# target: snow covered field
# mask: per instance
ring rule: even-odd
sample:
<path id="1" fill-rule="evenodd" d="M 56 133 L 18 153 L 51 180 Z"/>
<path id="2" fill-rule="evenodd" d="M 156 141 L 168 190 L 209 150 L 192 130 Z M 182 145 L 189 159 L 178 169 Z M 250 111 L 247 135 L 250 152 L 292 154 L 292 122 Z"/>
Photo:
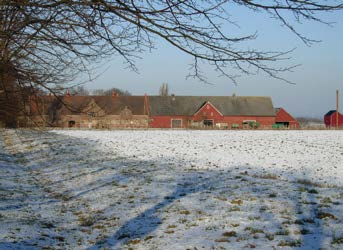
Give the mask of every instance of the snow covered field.
<path id="1" fill-rule="evenodd" d="M 0 130 L 0 249 L 152 249 L 236 249 L 247 248 L 270 249 L 277 248 L 328 249 L 343 249 L 343 131 L 148 131 L 94 131 L 58 130 L 45 133 L 27 130 Z"/>

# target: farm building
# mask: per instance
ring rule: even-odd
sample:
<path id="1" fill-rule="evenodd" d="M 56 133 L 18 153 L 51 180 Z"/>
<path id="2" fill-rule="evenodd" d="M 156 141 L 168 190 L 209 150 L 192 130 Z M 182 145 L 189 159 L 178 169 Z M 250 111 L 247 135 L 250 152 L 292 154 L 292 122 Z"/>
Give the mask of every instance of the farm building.
<path id="1" fill-rule="evenodd" d="M 30 122 L 32 126 L 36 125 L 45 126 L 52 126 L 66 128 L 148 128 L 148 124 L 149 118 L 146 112 L 146 104 L 147 97 L 143 96 L 120 96 L 116 95 L 108 96 L 71 96 L 67 94 L 66 96 L 58 98 L 52 97 L 47 97 L 39 98 L 38 103 L 37 101 L 31 102 L 30 109 Z"/>
<path id="2" fill-rule="evenodd" d="M 275 111 L 276 112 L 275 123 L 277 127 L 284 128 L 299 129 L 300 127 L 299 122 L 288 113 L 285 109 L 281 108 L 276 108 Z"/>
<path id="3" fill-rule="evenodd" d="M 275 112 L 270 97 L 215 96 L 150 96 L 148 99 L 149 101 L 150 127 L 155 128 L 201 128 L 205 127 L 226 128 L 236 128 L 253 127 L 270 128 L 275 122 Z"/>
<path id="4" fill-rule="evenodd" d="M 67 95 L 58 97 L 50 96 L 36 97 L 32 97 L 29 108 L 30 117 L 28 124 L 30 126 L 49 126 L 67 128 L 105 128 L 109 129 L 122 128 L 210 128 L 227 129 L 262 128 L 271 128 L 280 125 L 290 128 L 299 128 L 298 122 L 289 114 L 283 109 L 274 109 L 271 97 L 217 96 L 119 96 L 116 93 L 111 96 L 72 96 L 68 94 Z"/>
<path id="5" fill-rule="evenodd" d="M 332 110 L 330 111 L 324 115 L 324 120 L 325 126 L 329 128 L 332 127 L 336 127 L 337 125 L 337 120 L 338 122 L 338 127 L 343 127 L 343 115 L 335 110 Z"/>

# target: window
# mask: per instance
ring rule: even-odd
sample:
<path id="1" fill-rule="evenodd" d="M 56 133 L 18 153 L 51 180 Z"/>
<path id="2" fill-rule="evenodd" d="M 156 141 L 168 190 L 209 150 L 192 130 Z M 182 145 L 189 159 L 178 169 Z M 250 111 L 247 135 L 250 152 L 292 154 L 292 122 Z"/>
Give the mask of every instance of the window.
<path id="1" fill-rule="evenodd" d="M 203 122 L 204 126 L 213 127 L 214 121 L 209 119 L 207 119 L 203 120 Z"/>
<path id="2" fill-rule="evenodd" d="M 76 122 L 72 120 L 68 122 L 68 127 L 70 128 L 75 127 Z"/>
<path id="3" fill-rule="evenodd" d="M 171 127 L 174 128 L 182 128 L 182 119 L 171 119 Z"/>
<path id="4" fill-rule="evenodd" d="M 89 112 L 88 115 L 92 117 L 95 117 L 96 116 L 95 112 Z"/>
<path id="5" fill-rule="evenodd" d="M 243 128 L 255 128 L 255 129 L 259 127 L 260 125 L 260 123 L 258 122 L 255 121 L 257 120 L 244 120 L 243 123 Z"/>

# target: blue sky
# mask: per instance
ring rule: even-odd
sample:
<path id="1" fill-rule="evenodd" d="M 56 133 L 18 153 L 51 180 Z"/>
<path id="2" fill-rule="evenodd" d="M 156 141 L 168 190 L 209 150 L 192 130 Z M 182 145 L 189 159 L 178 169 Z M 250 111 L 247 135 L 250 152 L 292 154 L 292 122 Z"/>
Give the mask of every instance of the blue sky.
<path id="1" fill-rule="evenodd" d="M 202 67 L 203 72 L 213 84 L 205 84 L 196 79 L 186 79 L 192 59 L 164 42 L 157 39 L 155 40 L 156 50 L 139 55 L 143 58 L 137 61 L 139 74 L 126 69 L 121 57 L 114 57 L 100 69 L 105 73 L 86 85 L 89 89 L 116 87 L 130 92 L 134 95 L 142 95 L 146 93 L 150 95 L 157 95 L 160 85 L 165 82 L 169 84 L 170 93 L 177 95 L 213 95 L 218 96 L 235 94 L 242 96 L 271 96 L 275 107 L 283 107 L 294 116 L 301 116 L 322 118 L 325 113 L 331 109 L 335 109 L 335 90 L 340 89 L 340 110 L 343 111 L 343 11 L 329 14 L 325 18 L 329 21 L 336 22 L 333 27 L 317 23 L 306 23 L 296 26 L 301 32 L 311 38 L 322 41 L 309 47 L 287 29 L 283 28 L 273 19 L 243 10 L 236 10 L 238 15 L 233 15 L 240 27 L 239 32 L 251 32 L 258 31 L 258 39 L 249 43 L 249 48 L 279 50 L 285 51 L 293 48 L 297 49 L 291 54 L 292 58 L 284 64 L 287 65 L 302 64 L 291 72 L 284 73 L 282 76 L 297 84 L 293 85 L 269 77 L 263 74 L 239 77 L 237 86 L 225 77 L 218 77 L 209 66 Z M 225 29 L 228 33 L 232 29 L 237 29 L 227 25 Z"/>

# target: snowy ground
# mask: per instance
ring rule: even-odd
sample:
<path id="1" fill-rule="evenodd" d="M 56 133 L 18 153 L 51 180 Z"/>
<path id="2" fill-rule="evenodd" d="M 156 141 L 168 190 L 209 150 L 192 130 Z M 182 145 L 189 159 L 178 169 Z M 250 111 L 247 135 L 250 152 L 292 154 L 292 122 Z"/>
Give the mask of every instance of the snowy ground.
<path id="1" fill-rule="evenodd" d="M 270 249 L 276 248 L 343 249 L 343 131 L 95 131 L 58 130 L 44 133 L 27 130 L 0 130 L 0 249 L 181 249 L 236 249 L 247 248 Z"/>

